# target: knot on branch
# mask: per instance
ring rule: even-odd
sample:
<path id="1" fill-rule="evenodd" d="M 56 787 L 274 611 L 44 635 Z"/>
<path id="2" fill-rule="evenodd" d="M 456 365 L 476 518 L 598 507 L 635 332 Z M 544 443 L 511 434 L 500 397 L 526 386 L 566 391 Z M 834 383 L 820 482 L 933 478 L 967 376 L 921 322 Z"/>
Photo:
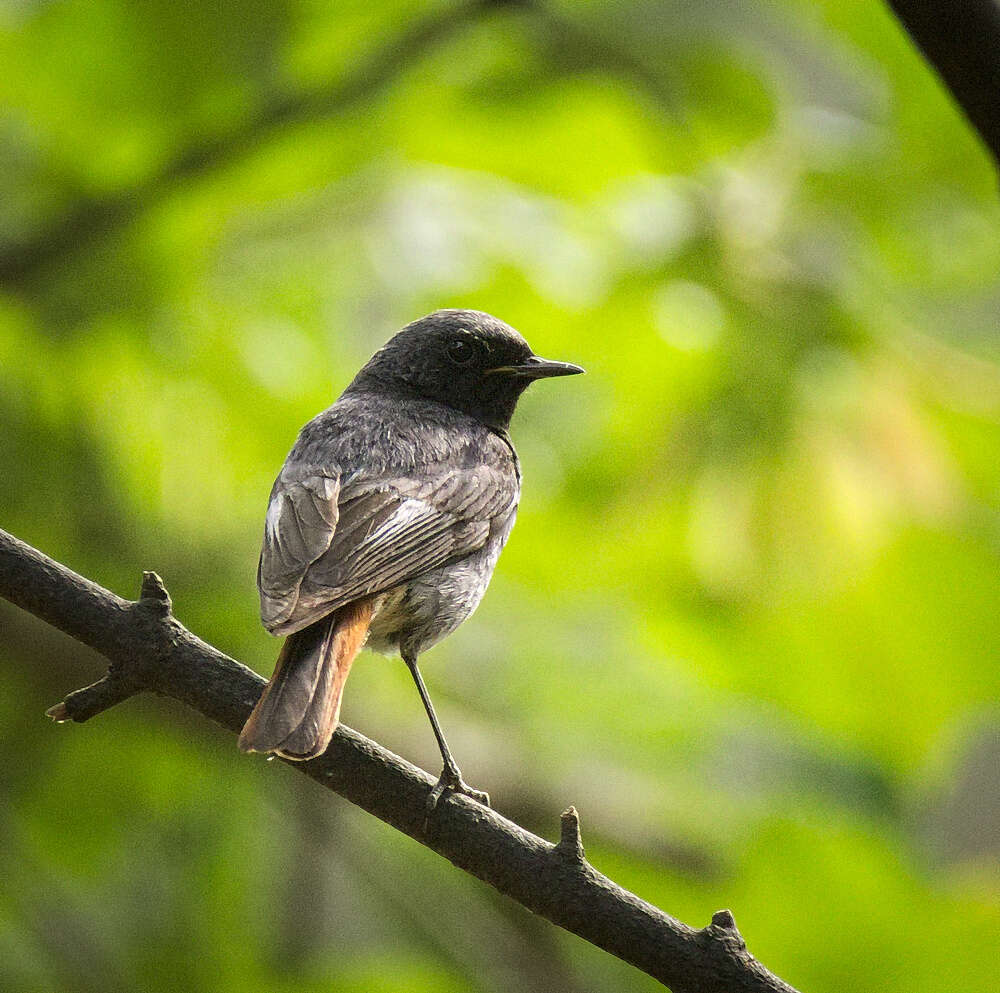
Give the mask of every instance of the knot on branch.
<path id="1" fill-rule="evenodd" d="M 714 913 L 710 924 L 702 931 L 706 936 L 712 939 L 724 942 L 737 950 L 742 951 L 746 949 L 746 945 L 742 936 L 738 929 L 732 912 L 728 909 L 723 909 Z"/>
<path id="2" fill-rule="evenodd" d="M 169 617 L 172 609 L 172 602 L 169 594 L 160 576 L 155 571 L 144 571 L 138 604 L 141 608 L 148 611 L 158 617 L 165 618 Z"/>
<path id="3" fill-rule="evenodd" d="M 561 829 L 560 840 L 555 847 L 554 851 L 562 859 L 568 862 L 580 864 L 585 863 L 585 858 L 580 829 L 579 815 L 575 807 L 571 806 L 561 814 Z"/>

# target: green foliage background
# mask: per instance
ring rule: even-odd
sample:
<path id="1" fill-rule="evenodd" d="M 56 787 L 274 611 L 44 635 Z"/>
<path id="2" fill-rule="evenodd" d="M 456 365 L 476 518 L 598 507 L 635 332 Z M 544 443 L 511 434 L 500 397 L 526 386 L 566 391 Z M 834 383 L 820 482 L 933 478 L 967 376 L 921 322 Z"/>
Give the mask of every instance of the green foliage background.
<path id="1" fill-rule="evenodd" d="M 513 426 L 526 477 L 520 519 L 478 616 L 427 658 L 426 674 L 464 773 L 505 813 L 552 838 L 563 806 L 577 804 L 591 861 L 624 885 L 696 927 L 728 905 L 757 956 L 809 993 L 992 991 L 1000 952 L 1000 614 L 996 582 L 1000 563 L 1000 214 L 995 171 L 955 109 L 879 2 L 584 2 L 485 10 L 415 2 L 6 0 L 0 6 L 0 525 L 119 593 L 135 597 L 142 568 L 162 573 L 184 624 L 263 673 L 277 651 L 257 622 L 254 574 L 266 493 L 300 425 L 330 402 L 368 355 L 399 326 L 441 305 L 487 309 L 518 327 L 541 354 L 583 363 L 590 375 L 535 388 Z M 98 658 L 1 604 L 0 988 L 12 990 L 588 991 L 657 989 L 647 978 L 524 912 L 381 824 L 278 767 L 238 755 L 231 738 L 167 701 L 135 700 L 84 726 L 50 726 L 42 710 L 103 669 Z M 366 655 L 353 672 L 342 715 L 347 723 L 436 772 L 434 743 L 403 665 Z"/>

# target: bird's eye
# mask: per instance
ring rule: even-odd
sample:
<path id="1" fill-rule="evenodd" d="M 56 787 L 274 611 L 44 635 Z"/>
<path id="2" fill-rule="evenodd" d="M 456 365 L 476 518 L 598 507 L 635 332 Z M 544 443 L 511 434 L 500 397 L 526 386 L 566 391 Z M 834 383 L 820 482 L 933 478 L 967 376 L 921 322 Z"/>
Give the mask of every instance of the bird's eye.
<path id="1" fill-rule="evenodd" d="M 476 352 L 475 346 L 470 340 L 462 338 L 454 341 L 449 344 L 447 349 L 449 357 L 456 363 L 461 365 L 470 363 L 475 356 Z"/>

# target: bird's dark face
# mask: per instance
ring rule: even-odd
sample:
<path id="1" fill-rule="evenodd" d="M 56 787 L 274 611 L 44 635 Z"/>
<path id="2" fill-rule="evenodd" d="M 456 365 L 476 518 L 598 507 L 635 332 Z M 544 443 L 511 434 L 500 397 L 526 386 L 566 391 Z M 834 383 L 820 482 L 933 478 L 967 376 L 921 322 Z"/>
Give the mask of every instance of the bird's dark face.
<path id="1" fill-rule="evenodd" d="M 572 364 L 545 360 L 536 356 L 518 332 L 501 321 L 483 312 L 462 310 L 440 310 L 410 324 L 391 339 L 363 368 L 351 388 L 365 388 L 374 384 L 408 395 L 434 400 L 475 417 L 489 426 L 504 429 L 508 426 L 520 394 L 536 379 L 583 373 L 583 369 Z"/>

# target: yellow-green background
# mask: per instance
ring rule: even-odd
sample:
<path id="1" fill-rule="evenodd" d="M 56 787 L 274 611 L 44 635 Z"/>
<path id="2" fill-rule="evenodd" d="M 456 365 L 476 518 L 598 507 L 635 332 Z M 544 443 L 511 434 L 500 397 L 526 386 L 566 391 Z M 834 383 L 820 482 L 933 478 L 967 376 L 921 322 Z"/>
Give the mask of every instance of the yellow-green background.
<path id="1" fill-rule="evenodd" d="M 519 328 L 540 354 L 582 363 L 589 375 L 534 387 L 512 425 L 525 470 L 521 516 L 481 611 L 426 660 L 425 673 L 467 780 L 490 791 L 499 810 L 551 838 L 566 804 L 580 808 L 589 857 L 620 883 L 696 927 L 729 906 L 754 953 L 808 993 L 994 991 L 1000 952 L 1000 595 L 1000 220 L 996 172 L 945 94 L 879 2 L 566 3 L 471 16 L 450 31 L 447 6 L 410 2 L 7 0 L 0 5 L 0 250 L 9 264 L 0 297 L 0 525 L 122 595 L 135 596 L 143 568 L 162 573 L 183 623 L 264 674 L 277 650 L 257 621 L 254 571 L 267 490 L 300 425 L 332 400 L 370 353 L 401 325 L 441 305 L 487 309 Z M 238 755 L 233 739 L 170 701 L 136 699 L 83 726 L 51 726 L 43 709 L 102 671 L 99 659 L 9 606 L 0 606 L 0 988 L 15 991 L 606 991 L 655 989 L 653 981 L 520 909 L 410 841 L 281 767 Z M 350 678 L 344 721 L 436 773 L 436 750 L 406 670 L 400 663 L 365 655 Z M 391 45 L 427 17 L 439 23 L 392 53 Z M 105 217 L 96 234 L 66 217 Z"/>

